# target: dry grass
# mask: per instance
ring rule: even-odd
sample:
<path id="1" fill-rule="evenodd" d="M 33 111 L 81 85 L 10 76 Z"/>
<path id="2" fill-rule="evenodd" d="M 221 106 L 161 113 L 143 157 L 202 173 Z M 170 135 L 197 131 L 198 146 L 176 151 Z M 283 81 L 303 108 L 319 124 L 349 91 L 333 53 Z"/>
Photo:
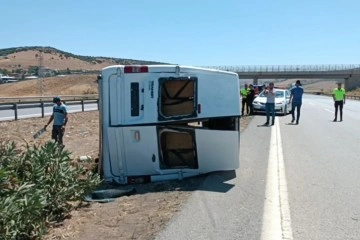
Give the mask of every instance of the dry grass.
<path id="1" fill-rule="evenodd" d="M 43 66 L 51 69 L 58 70 L 64 70 L 68 69 L 73 70 L 99 70 L 107 66 L 116 64 L 111 60 L 98 59 L 104 62 L 99 63 L 97 62 L 91 62 L 83 61 L 79 59 L 70 57 L 67 58 L 56 52 L 50 53 L 42 53 L 43 59 Z M 5 69 L 11 70 L 15 70 L 19 68 L 26 69 L 32 66 L 39 66 L 39 61 L 36 55 L 39 54 L 39 51 L 33 50 L 28 51 L 23 51 L 8 55 L 7 58 L 0 58 L 0 68 Z"/>
<path id="2" fill-rule="evenodd" d="M 94 159 L 98 157 L 99 151 L 99 111 L 91 111 L 89 112 L 69 113 L 69 121 L 65 133 L 64 139 L 65 149 L 71 152 L 74 160 L 83 155 L 90 156 Z M 23 119 L 16 121 L 0 121 L 0 125 L 1 139 L 7 141 L 14 141 L 19 146 L 34 145 L 41 145 L 50 140 L 51 138 L 51 127 L 49 126 L 46 132 L 37 139 L 33 139 L 32 136 L 48 122 L 49 117 L 44 118 L 35 118 Z"/>
<path id="3" fill-rule="evenodd" d="M 312 83 L 311 82 L 307 84 L 303 85 L 305 91 L 310 91 L 308 92 L 315 91 L 327 93 L 331 93 L 333 89 L 337 87 L 336 82 L 338 81 L 334 80 L 328 80 L 324 81 L 325 80 L 321 81 L 317 81 Z"/>
<path id="4" fill-rule="evenodd" d="M 52 77 L 43 79 L 43 90 L 45 96 L 64 95 L 71 95 L 94 94 L 98 94 L 98 86 L 96 82 L 96 75 L 69 75 L 62 77 Z M 0 84 L 0 97 L 10 97 L 33 96 L 41 96 L 41 82 L 38 78 L 33 80 L 28 80 L 20 82 L 4 84 Z"/>
<path id="5" fill-rule="evenodd" d="M 360 88 L 358 88 L 354 90 L 348 92 L 347 95 L 348 95 L 351 96 L 349 95 L 356 96 L 360 96 Z"/>

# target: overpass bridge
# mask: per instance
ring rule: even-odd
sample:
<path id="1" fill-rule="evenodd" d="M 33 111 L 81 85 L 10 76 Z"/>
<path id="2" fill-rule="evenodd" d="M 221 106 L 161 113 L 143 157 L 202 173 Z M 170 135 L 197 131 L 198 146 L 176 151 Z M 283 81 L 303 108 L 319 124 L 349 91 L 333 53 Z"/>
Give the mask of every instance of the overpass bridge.
<path id="1" fill-rule="evenodd" d="M 239 76 L 240 79 L 253 79 L 254 84 L 257 84 L 258 79 L 276 79 L 280 78 L 289 79 L 344 79 L 344 86 L 346 90 L 351 90 L 360 87 L 360 64 L 351 64 L 349 65 L 281 65 L 251 66 L 212 66 L 207 68 L 236 72 Z"/>

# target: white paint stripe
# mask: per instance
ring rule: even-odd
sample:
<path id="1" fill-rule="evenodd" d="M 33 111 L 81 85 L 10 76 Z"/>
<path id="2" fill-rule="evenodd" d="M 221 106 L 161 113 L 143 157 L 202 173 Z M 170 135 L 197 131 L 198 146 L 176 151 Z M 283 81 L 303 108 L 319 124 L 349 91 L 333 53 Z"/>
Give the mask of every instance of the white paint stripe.
<path id="1" fill-rule="evenodd" d="M 41 117 L 41 116 L 40 112 L 39 114 L 34 114 L 20 115 L 19 114 L 18 119 L 23 119 L 30 118 Z M 16 118 L 13 116 L 11 117 L 4 117 L 0 118 L 0 121 L 13 120 Z M 83 110 L 85 111 L 84 112 L 91 111 L 95 111 L 99 109 L 97 108 L 87 108 Z M 70 110 L 67 112 L 72 113 L 82 112 L 81 110 Z M 44 116 L 49 116 L 53 113 L 50 112 L 46 112 L 48 113 L 44 113 Z"/>
<path id="2" fill-rule="evenodd" d="M 280 129 L 280 125 L 278 121 L 277 122 L 276 126 L 276 130 L 278 145 L 277 143 L 278 149 L 277 147 L 278 153 L 278 161 L 279 167 L 278 171 L 279 177 L 279 185 L 280 199 L 280 203 L 282 222 L 282 233 L 283 239 L 293 240 L 293 237 L 291 223 L 291 219 L 290 208 L 288 198 L 287 182 L 286 180 L 285 167 L 282 148 L 282 143 Z"/>
<path id="3" fill-rule="evenodd" d="M 27 115 L 18 115 L 18 119 L 23 119 L 30 118 L 41 117 L 41 114 L 29 114 Z M 13 120 L 16 118 L 13 116 L 11 117 L 6 117 L 0 118 L 0 121 L 7 120 Z M 45 116 L 51 115 L 51 113 L 45 113 Z"/>
<path id="4" fill-rule="evenodd" d="M 264 240 L 276 240 L 283 239 L 292 240 L 293 238 L 291 224 L 290 210 L 288 200 L 288 196 L 284 162 L 279 122 L 277 117 L 275 120 L 275 125 L 272 127 L 270 145 L 270 150 L 268 164 L 266 191 L 266 197 L 264 207 L 262 230 L 261 239 Z"/>
<path id="5" fill-rule="evenodd" d="M 315 106 L 315 104 L 311 102 L 309 104 L 313 106 Z"/>
<path id="6" fill-rule="evenodd" d="M 330 113 L 334 113 L 334 111 L 332 111 L 326 108 L 324 108 L 324 110 L 330 112 Z"/>

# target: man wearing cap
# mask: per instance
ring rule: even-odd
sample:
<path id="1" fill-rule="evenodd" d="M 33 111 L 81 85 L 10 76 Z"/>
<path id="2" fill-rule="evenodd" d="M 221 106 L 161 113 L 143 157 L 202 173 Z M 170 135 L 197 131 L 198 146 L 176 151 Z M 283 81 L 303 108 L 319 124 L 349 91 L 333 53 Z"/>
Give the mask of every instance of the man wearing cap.
<path id="1" fill-rule="evenodd" d="M 333 90 L 333 97 L 335 109 L 335 117 L 333 121 L 335 122 L 337 121 L 337 117 L 338 109 L 340 109 L 340 121 L 344 120 L 343 119 L 342 116 L 343 116 L 342 112 L 343 108 L 343 106 L 345 103 L 345 97 L 346 97 L 344 88 L 341 87 L 341 83 L 339 81 L 338 83 L 338 87 Z"/>
<path id="2" fill-rule="evenodd" d="M 66 105 L 62 103 L 60 97 L 57 96 L 53 98 L 53 103 L 55 103 L 53 107 L 53 112 L 47 124 L 44 126 L 45 128 L 54 120 L 53 124 L 52 135 L 52 139 L 53 139 L 60 145 L 58 146 L 64 147 L 63 142 L 63 137 L 68 119 L 68 113 Z"/>
<path id="3" fill-rule="evenodd" d="M 304 91 L 301 85 L 300 80 L 297 80 L 294 87 L 292 87 L 290 91 L 291 93 L 290 97 L 290 101 L 292 106 L 292 119 L 291 123 L 294 123 L 295 119 L 295 108 L 297 113 L 296 120 L 296 124 L 299 124 L 300 112 L 301 107 L 302 103 L 302 96 L 304 92 Z"/>

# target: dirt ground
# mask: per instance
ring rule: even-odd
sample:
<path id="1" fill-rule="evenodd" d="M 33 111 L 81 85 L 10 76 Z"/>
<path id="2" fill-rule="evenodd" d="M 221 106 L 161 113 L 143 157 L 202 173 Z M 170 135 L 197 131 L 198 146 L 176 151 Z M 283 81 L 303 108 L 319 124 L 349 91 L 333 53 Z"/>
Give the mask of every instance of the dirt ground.
<path id="1" fill-rule="evenodd" d="M 66 220 L 57 227 L 50 230 L 44 239 L 65 239 L 69 240 L 112 239 L 120 240 L 125 239 L 154 239 L 155 235 L 164 228 L 166 224 L 181 208 L 193 191 L 196 190 L 203 180 L 204 176 L 200 176 L 179 181 L 172 181 L 124 186 L 123 189 L 130 189 L 135 188 L 135 194 L 118 198 L 116 201 L 108 203 L 94 203 L 88 204 L 72 212 L 71 218 Z M 84 155 L 94 158 L 98 157 L 99 141 L 99 126 L 98 111 L 74 113 L 69 115 L 69 120 L 64 140 L 65 148 L 71 152 L 74 159 Z M 29 144 L 41 144 L 50 139 L 50 130 L 46 131 L 42 136 L 35 140 L 32 139 L 32 135 L 43 126 L 48 120 L 48 118 L 33 118 L 16 121 L 10 121 L 0 122 L 0 126 L 1 138 L 16 141 L 18 145 Z M 241 124 L 241 129 L 244 130 L 253 117 L 242 117 Z"/>
<path id="2" fill-rule="evenodd" d="M 84 155 L 94 157 L 92 158 L 98 157 L 99 134 L 98 133 L 99 126 L 98 111 L 91 112 L 73 113 L 69 114 L 69 122 L 65 132 L 64 140 L 65 148 L 69 151 L 73 153 L 73 158 L 77 158 Z M 17 121 L 6 121 L 0 122 L 1 139 L 15 141 L 18 146 L 29 144 L 41 144 L 51 139 L 51 126 L 49 126 L 46 132 L 38 138 L 34 140 L 32 136 L 46 124 L 50 117 L 43 118 L 22 119 Z"/>

